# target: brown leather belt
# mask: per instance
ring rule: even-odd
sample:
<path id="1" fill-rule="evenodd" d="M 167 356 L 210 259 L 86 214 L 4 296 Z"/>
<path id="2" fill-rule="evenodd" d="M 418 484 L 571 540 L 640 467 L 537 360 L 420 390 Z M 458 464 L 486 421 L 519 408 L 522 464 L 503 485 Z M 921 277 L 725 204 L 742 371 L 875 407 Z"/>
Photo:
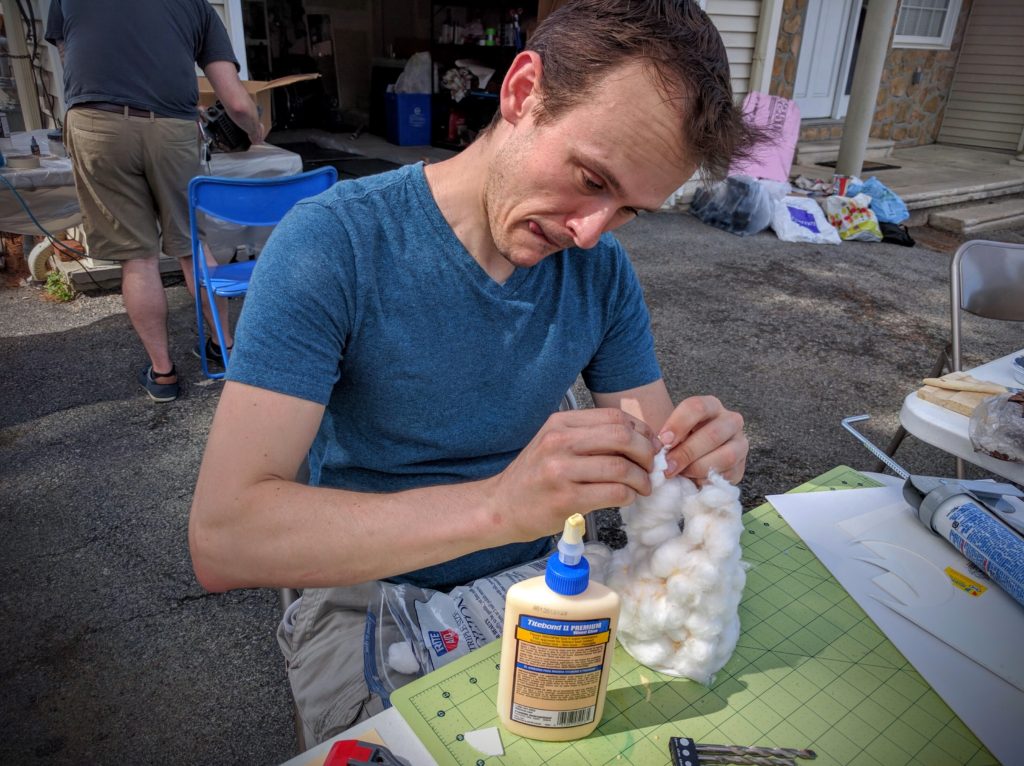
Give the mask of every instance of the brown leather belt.
<path id="1" fill-rule="evenodd" d="M 126 116 L 148 118 L 152 117 L 157 119 L 166 117 L 168 116 L 145 110 L 136 108 L 126 105 L 107 102 L 85 102 L 74 105 L 77 107 L 92 109 L 113 113 L 122 114 Z"/>

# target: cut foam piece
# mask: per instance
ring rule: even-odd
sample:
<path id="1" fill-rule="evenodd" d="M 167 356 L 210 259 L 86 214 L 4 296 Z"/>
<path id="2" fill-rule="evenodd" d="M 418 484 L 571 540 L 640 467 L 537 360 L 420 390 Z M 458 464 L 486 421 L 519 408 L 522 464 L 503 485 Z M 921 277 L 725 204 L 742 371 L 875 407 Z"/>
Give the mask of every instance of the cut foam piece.
<path id="1" fill-rule="evenodd" d="M 504 755 L 504 750 L 498 727 L 491 727 L 463 733 L 466 742 L 483 754 L 487 756 L 500 756 Z"/>

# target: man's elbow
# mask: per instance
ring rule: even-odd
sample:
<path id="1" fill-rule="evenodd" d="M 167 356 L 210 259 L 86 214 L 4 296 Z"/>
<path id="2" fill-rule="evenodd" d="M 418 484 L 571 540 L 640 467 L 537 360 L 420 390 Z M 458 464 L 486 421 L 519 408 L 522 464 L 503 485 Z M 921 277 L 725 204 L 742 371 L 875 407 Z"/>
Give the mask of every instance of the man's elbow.
<path id="1" fill-rule="evenodd" d="M 193 570 L 200 585 L 209 592 L 224 592 L 241 585 L 233 582 L 225 570 L 224 563 L 226 558 L 213 541 L 214 533 L 203 529 L 203 526 L 197 518 L 197 512 L 194 504 L 190 518 L 188 538 Z"/>
<path id="2" fill-rule="evenodd" d="M 253 100 L 244 89 L 240 88 L 231 92 L 222 103 L 227 111 L 236 121 L 243 120 L 257 114 L 256 106 Z"/>

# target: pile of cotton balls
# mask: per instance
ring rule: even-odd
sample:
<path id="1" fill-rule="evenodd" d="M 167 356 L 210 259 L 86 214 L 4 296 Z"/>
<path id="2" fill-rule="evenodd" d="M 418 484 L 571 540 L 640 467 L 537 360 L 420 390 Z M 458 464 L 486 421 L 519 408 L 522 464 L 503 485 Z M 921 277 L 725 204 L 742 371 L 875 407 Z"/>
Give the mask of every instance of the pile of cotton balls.
<path id="1" fill-rule="evenodd" d="M 739 635 L 738 608 L 746 578 L 739 542 L 742 528 L 738 489 L 713 472 L 701 490 L 684 477 L 665 478 L 666 459 L 663 452 L 657 456 L 651 477 L 653 493 L 620 510 L 628 539 L 627 547 L 613 552 L 605 583 L 619 593 L 622 603 L 618 632 L 619 643 L 641 664 L 666 674 L 689 678 L 706 685 L 731 657 Z M 680 533 L 680 518 L 685 523 Z"/>

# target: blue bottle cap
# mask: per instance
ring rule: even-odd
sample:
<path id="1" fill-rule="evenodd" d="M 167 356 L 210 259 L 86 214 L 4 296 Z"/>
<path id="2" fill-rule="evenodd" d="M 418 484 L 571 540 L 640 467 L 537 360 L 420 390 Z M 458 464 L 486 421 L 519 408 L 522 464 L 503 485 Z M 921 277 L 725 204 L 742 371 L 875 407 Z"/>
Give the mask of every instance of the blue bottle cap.
<path id="1" fill-rule="evenodd" d="M 577 595 L 586 590 L 589 584 L 589 563 L 585 557 L 581 557 L 578 563 L 574 565 L 566 564 L 560 560 L 559 553 L 556 552 L 549 557 L 546 569 L 545 578 L 546 585 L 553 591 L 562 595 Z"/>

